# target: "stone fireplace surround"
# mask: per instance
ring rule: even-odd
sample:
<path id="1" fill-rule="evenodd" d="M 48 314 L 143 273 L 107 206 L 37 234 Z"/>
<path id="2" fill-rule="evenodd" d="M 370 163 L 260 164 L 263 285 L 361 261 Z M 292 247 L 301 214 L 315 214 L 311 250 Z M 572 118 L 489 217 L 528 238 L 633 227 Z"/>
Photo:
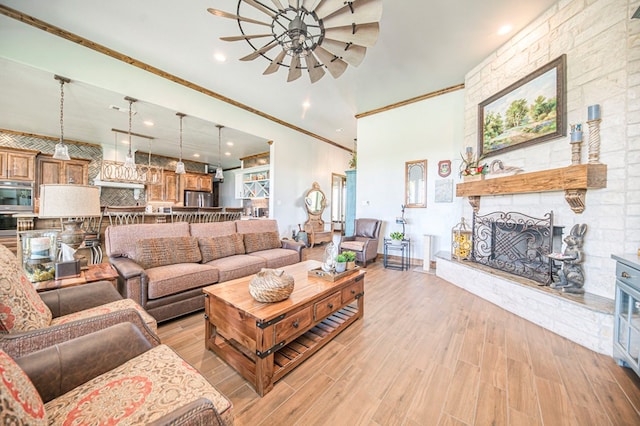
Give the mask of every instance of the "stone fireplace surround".
<path id="1" fill-rule="evenodd" d="M 438 252 L 436 256 L 436 275 L 441 278 L 531 322 L 596 352 L 610 356 L 613 354 L 613 333 L 614 323 L 613 318 L 614 304 L 613 300 L 590 294 L 578 295 L 566 294 L 546 286 L 541 286 L 534 281 L 519 277 L 468 261 L 452 260 L 449 252 Z"/>
<path id="2" fill-rule="evenodd" d="M 587 293 L 580 295 L 566 294 L 528 279 L 506 273 L 469 261 L 452 260 L 451 253 L 436 253 L 436 275 L 443 279 L 525 319 L 596 352 L 613 356 L 614 300 Z M 603 164 L 587 164 L 516 175 L 475 182 L 459 183 L 456 187 L 456 197 L 467 197 L 475 213 L 479 211 L 481 196 L 488 196 L 553 191 L 565 191 L 565 199 L 575 213 L 584 211 L 584 198 L 588 189 L 599 189 L 607 187 L 607 166 Z"/>

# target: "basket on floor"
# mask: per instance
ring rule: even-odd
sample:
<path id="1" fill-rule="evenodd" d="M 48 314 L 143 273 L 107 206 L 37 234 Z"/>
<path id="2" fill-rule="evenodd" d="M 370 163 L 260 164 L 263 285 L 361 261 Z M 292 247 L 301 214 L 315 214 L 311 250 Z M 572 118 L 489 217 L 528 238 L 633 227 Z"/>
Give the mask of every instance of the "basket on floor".
<path id="1" fill-rule="evenodd" d="M 260 302 L 272 303 L 284 300 L 288 298 L 294 289 L 294 278 L 283 270 L 277 269 L 270 269 L 264 268 L 252 278 L 249 285 L 249 292 L 254 299 Z"/>

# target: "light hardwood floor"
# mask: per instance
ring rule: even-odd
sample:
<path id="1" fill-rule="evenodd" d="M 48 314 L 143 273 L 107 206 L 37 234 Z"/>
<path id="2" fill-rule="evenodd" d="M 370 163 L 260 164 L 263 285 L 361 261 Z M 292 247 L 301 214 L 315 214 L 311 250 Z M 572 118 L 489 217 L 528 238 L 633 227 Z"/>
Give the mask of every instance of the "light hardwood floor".
<path id="1" fill-rule="evenodd" d="M 233 402 L 236 425 L 586 425 L 640 425 L 640 381 L 631 370 L 619 367 L 611 358 L 593 352 L 543 329 L 432 275 L 409 271 L 384 270 L 381 259 L 368 266 L 365 287 L 365 315 L 295 370 L 278 382 L 270 393 L 260 398 L 240 375 L 204 347 L 204 313 L 197 313 L 159 325 L 160 338 L 193 365 Z M 321 259 L 323 247 L 307 250 L 307 258 Z"/>

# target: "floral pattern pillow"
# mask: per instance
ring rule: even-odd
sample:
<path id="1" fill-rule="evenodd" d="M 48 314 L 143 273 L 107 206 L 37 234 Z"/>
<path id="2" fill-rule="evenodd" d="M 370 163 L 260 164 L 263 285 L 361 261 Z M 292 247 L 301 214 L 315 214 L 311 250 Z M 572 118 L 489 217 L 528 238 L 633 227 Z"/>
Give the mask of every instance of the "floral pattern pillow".
<path id="1" fill-rule="evenodd" d="M 0 295 L 0 332 L 20 332 L 48 327 L 52 319 L 52 314 L 37 293 L 33 285 L 27 278 L 15 255 L 8 248 L 0 244 Z"/>
<path id="2" fill-rule="evenodd" d="M 0 350 L 0 424 L 7 425 L 47 425 L 47 419 L 42 399 L 29 378 L 9 356 L 4 352 Z"/>

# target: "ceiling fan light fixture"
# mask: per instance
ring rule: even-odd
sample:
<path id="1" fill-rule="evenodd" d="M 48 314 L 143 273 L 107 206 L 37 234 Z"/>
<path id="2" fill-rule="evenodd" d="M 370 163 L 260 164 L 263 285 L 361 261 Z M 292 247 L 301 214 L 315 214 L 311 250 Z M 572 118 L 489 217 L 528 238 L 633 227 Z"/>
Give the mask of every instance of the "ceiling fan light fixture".
<path id="1" fill-rule="evenodd" d="M 70 79 L 60 76 L 54 74 L 54 78 L 60 82 L 60 130 L 61 128 L 60 137 L 60 141 L 55 145 L 54 150 L 53 158 L 56 159 L 65 161 L 70 160 L 70 158 L 67 145 L 64 144 L 64 129 L 63 125 L 64 117 L 63 111 L 64 111 L 64 83 L 70 83 Z"/>
<path id="2" fill-rule="evenodd" d="M 289 1 L 285 9 L 279 1 L 272 1 L 273 5 L 251 0 L 238 0 L 237 15 L 211 8 L 207 9 L 212 15 L 237 20 L 242 36 L 221 37 L 221 40 L 230 42 L 244 40 L 254 52 L 239 59 L 245 61 L 253 60 L 260 56 L 266 58 L 270 63 L 263 74 L 271 74 L 281 67 L 289 68 L 287 82 L 294 81 L 303 74 L 299 70 L 307 69 L 312 84 L 325 76 L 324 68 L 328 69 L 334 78 L 341 76 L 348 64 L 355 66 L 359 65 L 358 56 L 363 57 L 367 47 L 371 47 L 377 41 L 382 10 L 382 0 L 343 1 L 339 0 Z M 325 41 L 333 43 L 347 43 L 348 48 L 353 47 L 355 54 L 338 52 L 329 53 L 332 49 L 318 49 Z M 245 5 L 252 6 L 251 12 L 261 11 L 271 23 L 248 18 L 243 15 Z M 249 34 L 252 27 L 244 23 L 255 24 L 271 27 L 272 34 Z M 274 58 L 270 58 L 267 53 L 278 44 L 282 49 Z M 267 37 L 273 38 L 261 46 L 255 40 Z M 288 55 L 289 61 L 284 60 Z M 305 59 L 304 66 L 301 59 Z"/>

